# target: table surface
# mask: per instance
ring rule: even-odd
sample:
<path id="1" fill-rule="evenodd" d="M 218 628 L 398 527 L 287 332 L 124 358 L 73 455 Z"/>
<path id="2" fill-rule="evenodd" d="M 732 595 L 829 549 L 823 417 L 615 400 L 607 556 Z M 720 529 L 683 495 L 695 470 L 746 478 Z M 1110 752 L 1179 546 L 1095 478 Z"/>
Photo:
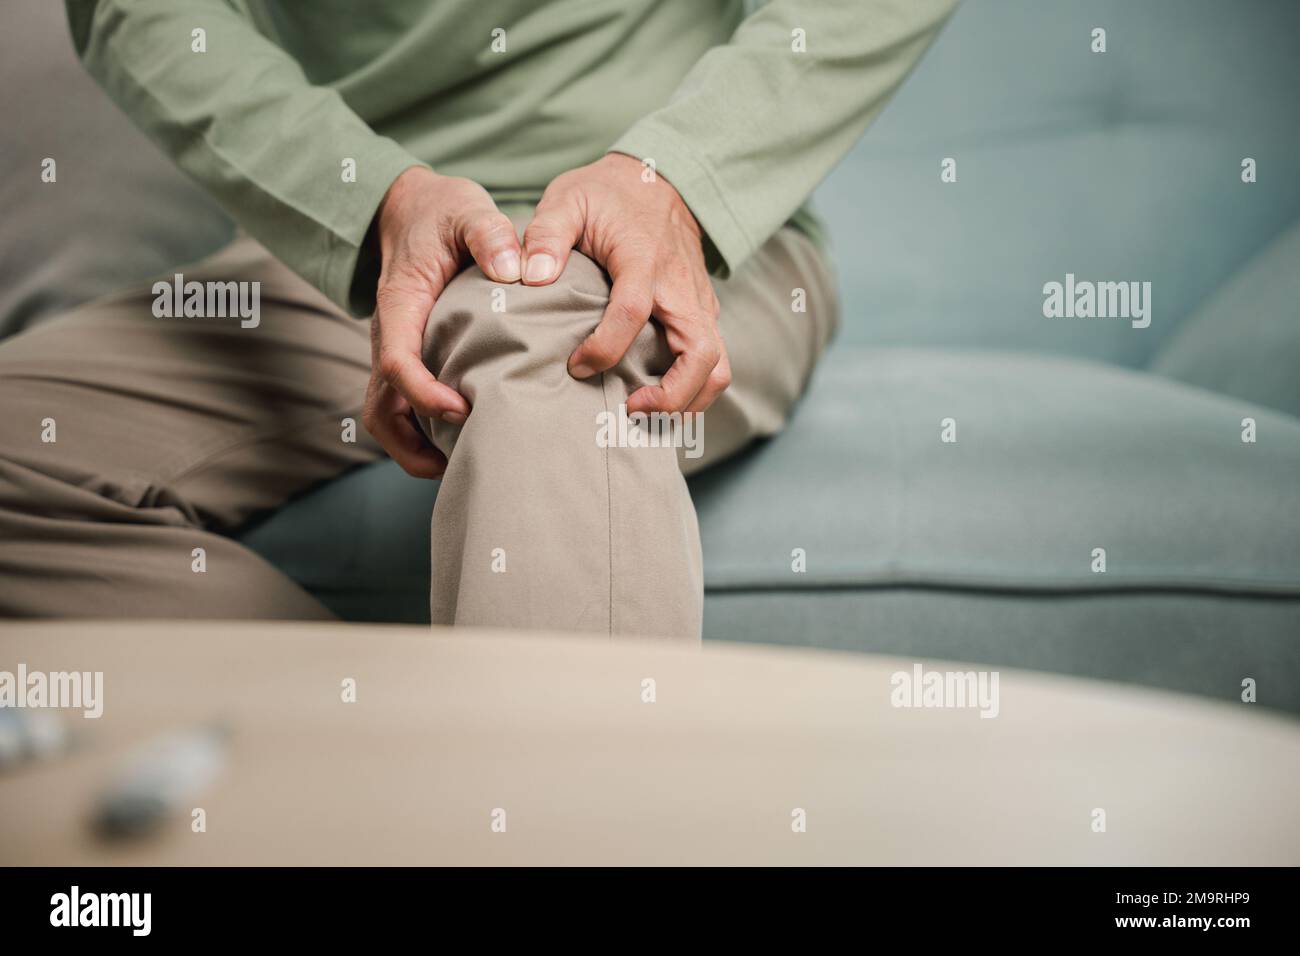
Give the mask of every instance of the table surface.
<path id="1" fill-rule="evenodd" d="M 0 864 L 1300 864 L 1300 722 L 1253 705 L 1221 703 L 1125 686 L 1008 670 L 999 673 L 999 714 L 984 720 L 976 709 L 894 707 L 890 676 L 918 662 L 870 655 L 716 644 L 697 650 L 561 636 L 358 625 L 61 622 L 50 624 L 0 623 L 0 671 L 103 671 L 104 711 L 99 720 L 59 711 L 78 744 L 71 752 L 0 773 Z M 224 764 L 213 779 L 154 833 L 121 841 L 97 837 L 90 824 L 99 796 L 143 744 L 216 721 L 230 728 Z M 191 807 L 205 810 L 206 832 L 192 832 Z M 342 683 L 356 681 L 356 702 L 343 702 Z M 926 671 L 974 667 L 925 661 Z M 1097 809 L 1105 811 L 1105 832 L 1094 830 Z M 791 825 L 802 809 L 807 831 Z"/>

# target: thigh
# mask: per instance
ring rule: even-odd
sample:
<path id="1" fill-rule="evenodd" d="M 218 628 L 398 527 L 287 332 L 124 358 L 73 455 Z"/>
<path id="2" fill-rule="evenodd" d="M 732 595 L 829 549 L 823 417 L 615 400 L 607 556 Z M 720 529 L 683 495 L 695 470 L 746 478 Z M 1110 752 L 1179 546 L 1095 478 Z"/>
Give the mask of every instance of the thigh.
<path id="1" fill-rule="evenodd" d="M 753 440 L 776 433 L 783 427 L 790 409 L 802 393 L 817 362 L 838 325 L 838 304 L 833 274 L 824 253 L 805 233 L 785 226 L 729 278 L 713 282 L 721 306 L 719 324 L 732 369 L 732 383 L 704 415 L 703 454 L 696 459 L 680 458 L 684 472 L 690 473 L 731 456 Z"/>
<path id="2" fill-rule="evenodd" d="M 251 240 L 243 237 L 209 259 L 180 271 L 184 282 L 246 283 L 246 305 L 258 301 L 257 320 L 240 316 L 160 317 L 153 285 L 89 304 L 0 343 L 0 456 L 14 472 L 39 476 L 130 508 L 152 508 L 165 501 L 181 520 L 221 529 L 237 525 L 256 511 L 276 507 L 292 494 L 380 454 L 359 423 L 369 364 L 367 325 L 345 315 Z"/>

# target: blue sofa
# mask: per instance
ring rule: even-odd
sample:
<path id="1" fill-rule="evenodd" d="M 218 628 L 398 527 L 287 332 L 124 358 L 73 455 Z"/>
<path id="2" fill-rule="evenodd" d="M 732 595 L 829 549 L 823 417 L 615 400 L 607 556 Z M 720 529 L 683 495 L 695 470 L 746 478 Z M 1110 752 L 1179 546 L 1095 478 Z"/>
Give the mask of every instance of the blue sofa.
<path id="1" fill-rule="evenodd" d="M 781 643 L 948 658 L 1143 683 L 1238 701 L 1249 679 L 1261 705 L 1300 711 L 1300 184 L 1297 176 L 1300 6 L 1283 0 L 1104 0 L 1046 4 L 1032 0 L 968 0 L 894 101 L 816 197 L 832 235 L 843 295 L 844 327 L 784 434 L 693 480 L 706 561 L 705 639 Z M 39 96 L 58 97 L 61 108 L 21 119 L 41 132 L 25 148 L 38 158 L 51 142 L 98 142 L 101 153 L 39 215 L 93 241 L 53 243 L 43 234 L 8 238 L 0 272 L 0 332 L 204 254 L 230 235 L 230 224 L 125 123 L 77 70 L 55 4 L 13 0 L 30 29 L 1 41 L 10 111 Z M 384 461 L 316 489 L 238 535 L 348 620 L 427 621 L 428 517 L 437 489 Z M 1045 316 L 1045 285 L 1150 282 L 1150 320 Z M 8 182 L 0 186 L 6 209 L 30 200 Z M 1253 160 L 1257 181 L 1243 182 L 1243 160 Z M 1105 30 L 1106 52 L 1094 52 L 1096 28 Z"/>
<path id="2" fill-rule="evenodd" d="M 1297 176 L 1300 6 L 1270 2 L 1104 2 L 1044 4 L 1027 0 L 973 0 L 962 8 L 907 84 L 816 198 L 833 236 L 844 300 L 844 327 L 785 434 L 692 481 L 706 561 L 705 639 L 767 642 L 940 657 L 1133 681 L 1237 700 L 1250 677 L 1263 704 L 1300 710 L 1300 182 Z M 427 620 L 428 514 L 437 491 L 383 462 L 321 488 L 243 538 L 347 618 Z M 1150 282 L 1150 325 L 1119 318 L 1045 318 L 1043 286 L 1071 274 L 1083 281 Z M 1092 52 L 1094 27 L 1106 29 L 1106 53 Z M 1256 160 L 1257 182 L 1241 181 L 1246 157 Z M 942 182 L 943 160 L 955 159 L 956 182 Z M 806 553 L 806 572 L 791 570 L 796 547 Z M 943 420 L 953 419 L 956 442 L 942 442 Z M 1256 442 L 1241 440 L 1247 418 L 1255 420 Z"/>

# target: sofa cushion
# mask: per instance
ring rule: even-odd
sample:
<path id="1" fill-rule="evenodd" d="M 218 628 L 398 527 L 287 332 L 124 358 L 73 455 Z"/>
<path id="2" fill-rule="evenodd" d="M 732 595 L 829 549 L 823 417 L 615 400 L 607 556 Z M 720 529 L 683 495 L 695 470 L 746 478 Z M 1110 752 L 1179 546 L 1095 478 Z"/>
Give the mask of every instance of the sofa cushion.
<path id="1" fill-rule="evenodd" d="M 987 353 L 947 353 L 843 348 L 830 355 L 791 429 L 753 453 L 700 476 L 692 485 L 700 510 L 708 586 L 704 632 L 709 639 L 769 642 L 962 660 L 1133 682 L 1239 701 L 1244 679 L 1258 681 L 1260 704 L 1300 712 L 1300 423 L 1293 418 L 1147 375 L 1081 361 Z M 1242 443 L 1243 418 L 1254 418 L 1257 442 Z M 805 550 L 806 572 L 792 571 L 793 549 Z M 945 418 L 952 418 L 956 442 L 941 441 Z M 1096 571 L 1095 548 L 1105 548 L 1105 572 Z"/>
<path id="2" fill-rule="evenodd" d="M 1296 223 L 1250 262 L 1189 319 L 1155 357 L 1150 369 L 1161 375 L 1300 416 L 1300 222 Z"/>
<path id="3" fill-rule="evenodd" d="M 430 519 L 439 483 L 411 477 L 388 459 L 355 470 L 300 497 L 264 521 L 250 526 L 240 535 L 241 540 L 301 584 L 338 615 L 348 620 L 429 623 Z"/>
<path id="4" fill-rule="evenodd" d="M 1300 177 L 1293 175 L 1300 146 L 1300 124 L 1292 120 L 1300 77 L 1294 38 L 1300 30 L 1300 4 L 1262 0 L 1090 0 L 1086 3 L 1003 0 L 965 3 L 847 161 L 832 174 L 817 196 L 838 252 L 846 305 L 845 341 L 865 344 L 963 346 L 1065 353 L 1142 367 L 1183 318 L 1266 242 L 1300 216 Z M 1154 319 L 1145 330 L 1117 320 L 1044 318 L 1042 287 L 1071 273 L 1087 281 L 1151 281 Z M 957 182 L 940 182 L 940 163 L 949 156 L 957 161 Z M 1258 161 L 1258 182 L 1240 180 L 1243 157 Z M 1107 29 L 1107 52 L 1091 53 L 1091 31 Z"/>
<path id="5" fill-rule="evenodd" d="M 1141 373 L 1078 360 L 1015 354 L 842 347 L 827 358 L 791 429 L 743 458 L 702 474 L 691 483 L 698 505 L 710 587 L 789 586 L 809 588 L 892 584 L 1070 593 L 1160 588 L 1210 594 L 1245 592 L 1300 596 L 1300 422 L 1285 415 Z M 806 548 L 807 572 L 791 572 L 791 550 Z M 1242 442 L 1243 418 L 1255 419 L 1257 442 Z M 941 442 L 942 420 L 952 418 L 956 442 Z M 1095 548 L 1105 548 L 1105 572 L 1092 571 Z"/>
<path id="6" fill-rule="evenodd" d="M 0 338 L 32 323 L 209 253 L 230 238 L 234 227 L 214 203 L 137 130 L 86 74 L 75 56 L 64 15 L 64 5 L 56 0 L 6 0 L 0 37 L 0 126 L 4 131 L 0 205 L 6 216 L 0 235 Z M 56 181 L 42 182 L 42 163 L 53 158 Z"/>

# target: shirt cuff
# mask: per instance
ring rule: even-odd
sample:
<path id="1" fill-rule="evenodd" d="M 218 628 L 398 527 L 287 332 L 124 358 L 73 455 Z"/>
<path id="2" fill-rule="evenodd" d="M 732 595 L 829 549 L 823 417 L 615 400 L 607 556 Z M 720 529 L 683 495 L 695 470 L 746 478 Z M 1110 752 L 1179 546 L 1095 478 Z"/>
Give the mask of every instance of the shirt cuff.
<path id="1" fill-rule="evenodd" d="M 377 248 L 367 242 L 375 215 L 390 186 L 401 173 L 414 166 L 426 166 L 394 142 L 384 138 L 377 138 L 374 152 L 357 159 L 356 182 L 342 184 L 344 203 L 331 220 L 338 225 L 325 231 L 327 247 L 320 259 L 321 270 L 314 283 L 333 301 L 355 316 L 364 317 L 373 314 L 380 264 Z"/>

